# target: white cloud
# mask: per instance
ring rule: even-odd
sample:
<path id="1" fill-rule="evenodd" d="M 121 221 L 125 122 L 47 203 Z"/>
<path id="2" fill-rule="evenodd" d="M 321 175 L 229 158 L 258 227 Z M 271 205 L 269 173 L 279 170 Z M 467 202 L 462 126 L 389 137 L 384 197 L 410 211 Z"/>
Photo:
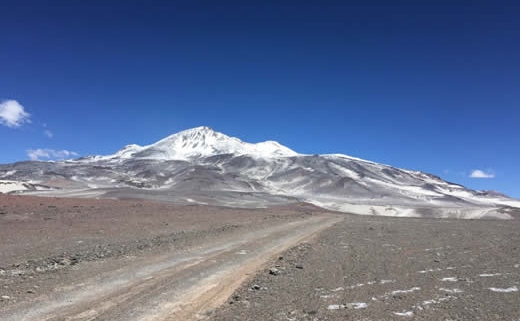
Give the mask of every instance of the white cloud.
<path id="1" fill-rule="evenodd" d="M 21 104 L 14 100 L 0 101 L 0 124 L 9 127 L 13 128 L 21 126 L 24 122 L 30 123 L 30 114 L 26 112 Z"/>
<path id="2" fill-rule="evenodd" d="M 482 170 L 476 169 L 477 170 L 473 170 L 470 175 L 471 178 L 493 178 L 495 177 L 495 173 L 491 170 L 486 171 L 488 172 Z"/>
<path id="3" fill-rule="evenodd" d="M 44 133 L 48 138 L 52 138 L 53 137 L 53 133 L 49 130 L 44 130 Z"/>
<path id="4" fill-rule="evenodd" d="M 75 152 L 71 151 L 64 150 L 42 149 L 28 149 L 27 152 L 28 157 L 32 160 L 50 159 L 54 159 L 61 160 L 79 156 L 79 154 Z"/>

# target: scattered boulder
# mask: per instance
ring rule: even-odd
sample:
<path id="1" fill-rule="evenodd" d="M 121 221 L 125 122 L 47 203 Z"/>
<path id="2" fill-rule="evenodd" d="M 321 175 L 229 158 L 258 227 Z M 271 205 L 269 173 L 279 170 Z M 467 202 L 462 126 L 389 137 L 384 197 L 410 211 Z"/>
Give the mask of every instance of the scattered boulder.
<path id="1" fill-rule="evenodd" d="M 280 271 L 275 267 L 274 267 L 270 269 L 269 272 L 270 275 L 279 275 L 280 273 Z"/>

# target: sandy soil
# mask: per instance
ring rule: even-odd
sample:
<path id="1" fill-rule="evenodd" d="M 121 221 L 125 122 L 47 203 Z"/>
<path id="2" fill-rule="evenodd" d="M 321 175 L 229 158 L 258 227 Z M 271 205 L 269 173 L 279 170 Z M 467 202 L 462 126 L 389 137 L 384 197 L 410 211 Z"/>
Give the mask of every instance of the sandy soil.
<path id="1" fill-rule="evenodd" d="M 343 218 L 309 205 L 298 205 L 256 210 L 247 210 L 198 206 L 181 206 L 157 202 L 46 198 L 10 196 L 0 196 L 0 265 L 0 319 L 5 321 L 36 320 L 187 320 L 204 317 L 225 301 L 242 282 L 261 268 L 266 261 L 292 246 L 308 239 Z"/>
<path id="2" fill-rule="evenodd" d="M 275 267 L 280 271 L 280 275 L 271 275 L 267 269 L 257 275 L 237 290 L 227 304 L 210 315 L 210 321 L 239 320 L 243 321 L 336 320 L 497 320 L 520 321 L 520 221 L 471 221 L 373 217 L 346 215 L 344 221 L 327 230 L 314 242 L 300 245 L 291 249 L 269 263 L 268 267 Z"/>

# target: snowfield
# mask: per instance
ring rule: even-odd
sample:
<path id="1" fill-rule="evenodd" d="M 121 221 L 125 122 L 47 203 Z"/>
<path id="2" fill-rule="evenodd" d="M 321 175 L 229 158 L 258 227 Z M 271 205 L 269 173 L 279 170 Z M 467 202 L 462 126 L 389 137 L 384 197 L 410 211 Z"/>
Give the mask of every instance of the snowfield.
<path id="1" fill-rule="evenodd" d="M 27 190 L 27 188 L 24 184 L 23 182 L 14 181 L 0 180 L 0 193 L 10 193 L 8 192 Z"/>
<path id="2" fill-rule="evenodd" d="M 35 183 L 31 181 L 25 182 L 21 181 L 5 180 L 0 180 L 0 193 L 6 194 L 9 193 L 23 191 L 40 191 L 47 190 L 50 188 L 37 184 L 33 184 Z"/>

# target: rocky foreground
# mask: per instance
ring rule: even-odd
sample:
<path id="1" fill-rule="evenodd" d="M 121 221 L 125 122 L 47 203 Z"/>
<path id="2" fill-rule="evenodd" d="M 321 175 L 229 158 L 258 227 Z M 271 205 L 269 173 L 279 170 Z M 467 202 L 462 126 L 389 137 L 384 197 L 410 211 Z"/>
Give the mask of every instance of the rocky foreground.
<path id="1" fill-rule="evenodd" d="M 182 206 L 161 202 L 23 197 L 15 196 L 0 196 L 0 321 L 110 320 L 115 321 L 160 320 L 198 320 L 205 312 L 221 305 L 241 283 L 260 269 L 267 260 L 304 241 L 342 219 L 340 215 L 328 213 L 318 208 L 304 204 L 253 210 L 223 208 L 204 206 Z"/>
<path id="2" fill-rule="evenodd" d="M 142 200 L 109 200 L 52 198 L 0 195 L 0 320 L 13 321 L 109 320 L 114 321 L 149 320 L 270 320 L 275 321 L 306 320 L 312 321 L 339 320 L 495 320 L 518 321 L 520 313 L 520 220 L 460 220 L 366 216 L 333 213 L 307 204 L 298 204 L 253 210 L 195 205 L 190 206 Z"/>
<path id="3" fill-rule="evenodd" d="M 356 216 L 348 215 L 345 220 L 324 232 L 313 242 L 299 245 L 272 261 L 257 275 L 235 292 L 226 305 L 212 313 L 209 319 L 213 321 L 244 320 L 258 321 L 319 320 L 500 320 L 515 321 L 520 320 L 520 222 L 439 220 L 423 219 L 403 219 Z"/>

